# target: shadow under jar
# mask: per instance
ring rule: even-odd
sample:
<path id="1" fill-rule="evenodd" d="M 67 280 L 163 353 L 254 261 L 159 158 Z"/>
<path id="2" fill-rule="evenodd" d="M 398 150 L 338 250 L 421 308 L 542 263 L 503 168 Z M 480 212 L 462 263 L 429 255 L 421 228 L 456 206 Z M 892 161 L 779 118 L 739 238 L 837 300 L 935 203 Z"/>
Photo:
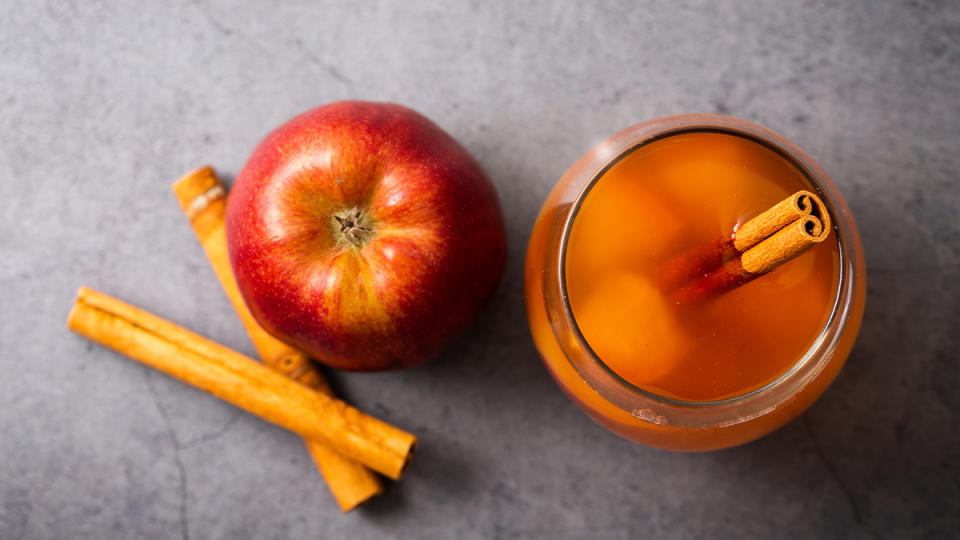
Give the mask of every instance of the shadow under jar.
<path id="1" fill-rule="evenodd" d="M 561 388 L 595 421 L 627 439 L 663 449 L 693 451 L 719 449 L 749 442 L 782 426 L 808 408 L 834 379 L 853 347 L 863 314 L 866 287 L 863 249 L 851 212 L 834 184 L 812 158 L 784 137 L 751 122 L 719 115 L 687 114 L 650 120 L 617 133 L 584 155 L 563 175 L 546 200 L 534 228 L 527 253 L 525 283 L 528 318 L 533 338 L 544 362 Z M 819 194 L 833 219 L 833 235 L 793 261 L 738 288 L 692 305 L 677 305 L 654 277 L 658 267 L 682 252 L 732 233 L 741 223 L 802 188 Z"/>

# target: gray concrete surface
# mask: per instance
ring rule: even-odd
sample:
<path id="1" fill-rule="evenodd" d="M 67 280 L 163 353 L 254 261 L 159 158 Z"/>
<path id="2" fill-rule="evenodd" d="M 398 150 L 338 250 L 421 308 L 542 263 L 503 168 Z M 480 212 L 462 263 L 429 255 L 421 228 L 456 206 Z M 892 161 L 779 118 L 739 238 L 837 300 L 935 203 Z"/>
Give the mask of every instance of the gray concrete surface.
<path id="1" fill-rule="evenodd" d="M 859 538 L 958 537 L 960 533 L 960 217 L 960 4 L 953 2 L 472 2 L 468 3 L 352 2 L 101 2 L 6 0 L 0 11 L 0 538 Z M 527 334 L 522 297 L 522 258 L 535 214 L 555 179 L 591 145 L 620 128 L 653 116 L 690 111 L 722 112 L 760 122 L 794 139 L 820 161 L 845 193 L 862 229 L 869 267 L 869 301 L 861 337 L 841 377 L 807 414 L 768 438 L 734 450 L 694 455 L 666 453 L 630 444 L 598 428 L 562 396 L 542 366 Z M 401 101 L 427 114 L 464 143 L 488 169 L 502 197 L 510 236 L 510 263 L 495 300 L 470 333 L 439 359 L 421 368 L 399 373 L 333 376 L 341 392 L 360 407 L 419 434 L 423 446 L 408 476 L 364 509 L 341 516 L 298 438 L 69 333 L 63 323 L 76 288 L 83 283 L 119 296 L 247 353 L 253 352 L 169 191 L 170 182 L 198 164 L 211 163 L 232 179 L 257 141 L 271 128 L 308 107 L 343 98 Z"/>

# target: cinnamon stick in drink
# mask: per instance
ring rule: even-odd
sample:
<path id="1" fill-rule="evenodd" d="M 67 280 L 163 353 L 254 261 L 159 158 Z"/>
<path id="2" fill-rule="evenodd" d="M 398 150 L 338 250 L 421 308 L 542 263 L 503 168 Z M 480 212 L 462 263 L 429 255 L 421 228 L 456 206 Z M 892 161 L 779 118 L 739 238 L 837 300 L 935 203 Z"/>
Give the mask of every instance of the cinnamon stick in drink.
<path id="1" fill-rule="evenodd" d="M 224 224 L 226 190 L 211 167 L 205 166 L 189 172 L 172 185 L 172 189 L 185 215 L 189 221 L 221 285 L 264 363 L 295 380 L 328 395 L 333 395 L 332 390 L 318 367 L 303 353 L 273 337 L 258 324 L 247 307 L 239 291 L 229 260 Z M 317 441 L 305 440 L 306 446 L 342 511 L 346 512 L 381 492 L 382 487 L 376 475 L 357 462 L 339 454 Z"/>
<path id="2" fill-rule="evenodd" d="M 674 289 L 692 280 L 702 277 L 735 259 L 741 254 L 790 224 L 805 216 L 812 215 L 818 218 L 827 231 L 830 227 L 829 216 L 823 203 L 818 196 L 809 191 L 801 190 L 782 200 L 765 211 L 746 222 L 728 236 L 722 237 L 686 252 L 671 259 L 661 267 L 656 276 L 657 281 L 666 289 Z"/>
<path id="3" fill-rule="evenodd" d="M 314 440 L 391 478 L 398 479 L 406 470 L 416 446 L 416 438 L 410 434 L 365 414 L 341 401 L 294 381 L 250 358 L 154 315 L 92 289 L 81 288 L 66 322 L 69 329 L 140 362 L 212 394 L 236 406 L 309 439 Z"/>
<path id="4" fill-rule="evenodd" d="M 801 255 L 809 249 L 827 238 L 830 230 L 823 222 L 829 223 L 829 216 L 824 212 L 825 219 L 812 215 L 807 215 L 796 220 L 772 234 L 744 252 L 739 256 L 704 274 L 688 282 L 672 293 L 672 300 L 679 304 L 700 300 L 721 294 L 746 283 Z"/>

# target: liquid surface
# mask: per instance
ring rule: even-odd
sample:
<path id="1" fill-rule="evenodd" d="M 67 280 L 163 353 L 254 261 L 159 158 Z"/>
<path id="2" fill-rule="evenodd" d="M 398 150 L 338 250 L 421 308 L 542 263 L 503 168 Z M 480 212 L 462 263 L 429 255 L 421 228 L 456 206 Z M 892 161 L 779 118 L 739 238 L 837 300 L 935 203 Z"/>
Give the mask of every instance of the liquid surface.
<path id="1" fill-rule="evenodd" d="M 658 268 L 676 255 L 732 233 L 734 228 L 799 189 L 812 189 L 802 174 L 779 154 L 753 141 L 727 134 L 705 132 L 676 135 L 636 148 L 603 174 L 586 196 L 574 220 L 567 246 L 565 270 L 568 294 L 575 319 L 587 342 L 604 363 L 630 383 L 662 396 L 693 401 L 709 401 L 741 395 L 771 382 L 795 364 L 818 336 L 829 316 L 837 290 L 839 258 L 835 232 L 824 242 L 772 272 L 727 293 L 693 305 L 677 306 L 654 277 Z"/>

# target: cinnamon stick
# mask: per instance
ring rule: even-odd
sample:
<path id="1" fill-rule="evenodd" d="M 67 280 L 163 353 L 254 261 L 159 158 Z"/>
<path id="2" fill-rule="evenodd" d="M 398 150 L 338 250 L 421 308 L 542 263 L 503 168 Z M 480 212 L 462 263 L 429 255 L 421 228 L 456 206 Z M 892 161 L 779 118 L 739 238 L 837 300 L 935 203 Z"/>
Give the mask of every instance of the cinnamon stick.
<path id="1" fill-rule="evenodd" d="M 416 446 L 416 437 L 363 413 L 343 402 L 294 381 L 254 360 L 154 315 L 99 292 L 81 287 L 66 324 L 73 331 L 178 379 L 208 392 L 236 406 L 309 439 L 320 442 L 342 455 L 348 456 L 389 477 L 398 479 L 407 468 Z"/>
<path id="2" fill-rule="evenodd" d="M 679 304 L 685 304 L 718 295 L 740 286 L 762 275 L 799 256 L 815 245 L 828 237 L 829 231 L 818 216 L 807 215 L 789 224 L 753 246 L 738 257 L 726 262 L 717 268 L 683 285 L 672 294 L 673 301 Z"/>
<path id="3" fill-rule="evenodd" d="M 270 335 L 255 320 L 240 294 L 229 260 L 225 230 L 225 204 L 226 190 L 211 167 L 205 166 L 189 172 L 172 185 L 172 189 L 226 294 L 263 362 L 288 377 L 328 395 L 334 395 L 319 367 L 312 363 L 305 354 Z M 356 461 L 340 455 L 325 445 L 315 441 L 305 440 L 306 446 L 342 511 L 346 512 L 382 492 L 382 487 L 375 474 Z"/>
<path id="4" fill-rule="evenodd" d="M 729 262 L 781 229 L 803 217 L 813 215 L 821 220 L 827 230 L 830 226 L 829 217 L 825 206 L 818 196 L 809 191 L 801 190 L 780 201 L 765 211 L 746 222 L 729 235 L 715 240 L 676 256 L 660 267 L 655 276 L 660 285 L 668 290 L 676 288 L 690 281 L 706 274 Z"/>

